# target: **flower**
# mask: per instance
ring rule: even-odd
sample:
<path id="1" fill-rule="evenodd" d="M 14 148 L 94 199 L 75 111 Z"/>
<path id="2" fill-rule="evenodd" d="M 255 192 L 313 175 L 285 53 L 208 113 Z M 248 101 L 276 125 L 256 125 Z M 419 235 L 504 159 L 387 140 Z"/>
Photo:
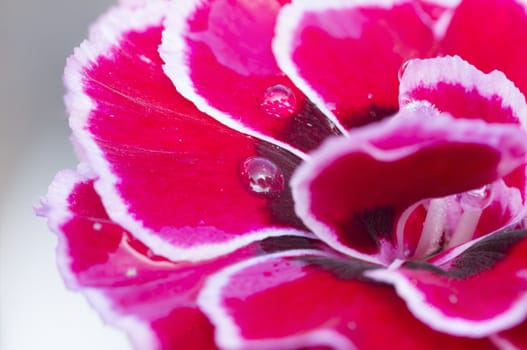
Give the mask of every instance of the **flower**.
<path id="1" fill-rule="evenodd" d="M 137 349 L 296 349 L 300 348 L 371 349 L 445 349 L 527 348 L 527 239 L 523 222 L 526 213 L 527 91 L 526 47 L 521 45 L 527 30 L 527 5 L 519 0 L 411 1 L 406 0 L 346 1 L 198 0 L 123 1 L 94 24 L 89 37 L 68 61 L 65 76 L 72 137 L 81 161 L 78 169 L 59 172 L 39 210 L 59 237 L 59 265 L 68 287 L 82 291 L 107 322 L 126 330 Z"/>

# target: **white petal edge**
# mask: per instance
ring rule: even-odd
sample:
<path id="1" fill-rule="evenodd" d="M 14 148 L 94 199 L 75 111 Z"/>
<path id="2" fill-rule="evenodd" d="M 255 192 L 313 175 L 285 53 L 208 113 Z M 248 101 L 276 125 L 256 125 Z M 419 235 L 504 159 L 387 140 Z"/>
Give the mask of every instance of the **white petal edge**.
<path id="1" fill-rule="evenodd" d="M 208 0 L 190 0 L 186 1 L 173 1 L 167 13 L 174 14 L 168 16 L 165 22 L 165 29 L 162 36 L 162 42 L 158 50 L 161 57 L 165 63 L 163 66 L 164 73 L 168 76 L 179 93 L 194 104 L 200 110 L 224 125 L 232 129 L 278 146 L 287 150 L 301 159 L 306 159 L 308 156 L 303 152 L 284 142 L 282 142 L 245 126 L 238 122 L 231 116 L 210 105 L 197 91 L 190 77 L 190 71 L 187 58 L 189 54 L 184 38 L 184 34 L 189 30 L 186 21 L 196 10 L 201 5 Z"/>
<path id="2" fill-rule="evenodd" d="M 68 60 L 64 76 L 65 83 L 68 90 L 65 100 L 70 117 L 70 125 L 75 138 L 91 168 L 97 173 L 98 177 L 95 183 L 95 188 L 101 199 L 106 210 L 113 221 L 127 230 L 135 237 L 150 248 L 156 254 L 174 261 L 199 261 L 214 258 L 234 251 L 253 242 L 267 238 L 288 235 L 307 237 L 312 237 L 309 233 L 294 229 L 283 229 L 271 228 L 247 233 L 242 236 L 229 241 L 192 247 L 178 247 L 162 239 L 140 221 L 135 219 L 130 215 L 128 206 L 121 197 L 117 189 L 120 180 L 112 173 L 110 165 L 103 155 L 102 151 L 86 127 L 91 112 L 96 106 L 96 101 L 92 100 L 83 90 L 83 77 L 82 72 L 85 67 L 94 62 L 100 57 L 106 57 L 111 55 L 111 49 L 117 46 L 124 34 L 130 31 L 140 31 L 151 26 L 161 25 L 169 8 L 168 3 L 163 0 L 152 0 L 144 7 L 136 9 L 119 7 L 113 9 L 99 19 L 91 28 L 89 39 L 84 41 Z"/>
<path id="3" fill-rule="evenodd" d="M 483 73 L 468 62 L 457 56 L 446 56 L 428 59 L 414 59 L 409 61 L 400 82 L 399 95 L 399 103 L 402 108 L 415 101 L 406 96 L 407 93 L 419 87 L 431 88 L 435 87 L 438 83 L 443 83 L 461 85 L 467 90 L 477 90 L 481 96 L 489 99 L 497 95 L 502 98 L 501 106 L 505 109 L 510 108 L 518 120 L 523 129 L 527 130 L 527 103 L 525 97 L 512 81 L 511 81 L 500 71 L 495 70 L 487 74 Z"/>
<path id="4" fill-rule="evenodd" d="M 352 147 L 357 151 L 362 151 L 379 160 L 390 161 L 399 159 L 415 152 L 421 145 L 413 145 L 393 150 L 382 150 L 371 145 L 368 140 L 374 139 L 380 133 L 390 133 L 406 122 L 399 116 L 357 129 L 353 130 L 352 137 L 345 140 L 337 137 L 327 139 L 312 155 L 312 159 L 301 164 L 294 174 L 290 182 L 295 205 L 295 211 L 305 224 L 317 237 L 336 250 L 353 257 L 369 262 L 386 265 L 387 261 L 383 261 L 381 254 L 375 255 L 365 254 L 348 247 L 337 240 L 330 227 L 317 219 L 310 209 L 311 203 L 311 197 L 309 191 L 309 184 L 314 178 L 313 174 L 327 167 L 337 159 L 349 152 Z M 478 120 L 469 120 L 455 119 L 446 113 L 443 113 L 439 116 L 430 117 L 429 123 L 420 123 L 421 127 L 427 128 L 433 125 L 434 128 L 454 122 L 459 126 L 465 125 L 461 128 L 450 128 L 449 141 L 466 141 L 466 130 L 471 129 L 473 134 L 485 128 L 487 124 Z M 527 149 L 527 138 L 521 130 L 516 131 L 513 127 L 505 125 L 493 125 L 492 129 L 502 131 L 515 132 L 517 141 L 523 143 L 523 148 Z M 412 110 L 408 109 L 403 113 L 414 113 L 421 108 L 430 109 L 429 104 L 413 103 Z M 491 145 L 495 148 L 501 142 L 486 136 L 484 144 Z M 501 172 L 507 172 L 514 169 L 497 169 Z M 465 251 L 468 246 L 463 245 Z"/>
<path id="5" fill-rule="evenodd" d="M 132 342 L 137 349 L 153 349 L 159 347 L 157 338 L 149 326 L 136 317 L 122 315 L 114 311 L 111 300 L 105 296 L 103 292 L 95 289 L 84 287 L 78 284 L 77 279 L 70 269 L 72 260 L 67 250 L 67 241 L 62 232 L 61 226 L 68 222 L 73 218 L 73 214 L 68 208 L 70 204 L 67 200 L 76 186 L 93 179 L 94 178 L 83 174 L 86 168 L 86 165 L 81 164 L 78 171 L 70 170 L 64 170 L 58 173 L 49 187 L 48 193 L 44 199 L 42 205 L 46 207 L 46 214 L 50 229 L 56 233 L 58 241 L 56 249 L 57 255 L 57 264 L 62 277 L 66 285 L 69 289 L 81 292 L 85 297 L 93 308 L 97 311 L 104 323 L 113 325 L 125 331 Z"/>
<path id="6" fill-rule="evenodd" d="M 406 0 L 360 0 L 350 1 L 328 0 L 324 1 L 312 0 L 293 0 L 292 3 L 285 5 L 280 12 L 277 21 L 273 43 L 273 52 L 276 58 L 278 65 L 282 70 L 293 82 L 336 126 L 347 137 L 347 130 L 343 127 L 329 107 L 329 101 L 324 101 L 323 97 L 315 91 L 305 79 L 301 76 L 299 71 L 292 59 L 292 51 L 294 47 L 295 37 L 296 31 L 304 13 L 309 12 L 315 12 L 323 10 L 337 10 L 346 9 L 364 6 L 389 9 L 396 5 L 409 2 Z"/>
<path id="7" fill-rule="evenodd" d="M 490 319 L 481 321 L 471 321 L 466 319 L 453 317 L 443 314 L 441 310 L 434 307 L 425 301 L 425 296 L 401 273 L 395 270 L 380 269 L 372 271 L 366 271 L 365 275 L 377 281 L 388 283 L 394 286 L 398 295 L 406 302 L 407 306 L 414 316 L 432 328 L 438 331 L 457 336 L 462 336 L 474 338 L 482 338 L 515 326 L 524 321 L 527 314 L 527 291 L 513 302 L 508 309 L 496 316 Z"/>
<path id="8" fill-rule="evenodd" d="M 241 336 L 240 330 L 230 316 L 225 311 L 222 305 L 222 290 L 228 284 L 231 277 L 244 269 L 271 260 L 292 257 L 299 257 L 308 255 L 327 256 L 316 250 L 296 250 L 298 251 L 276 253 L 249 259 L 230 266 L 209 277 L 198 297 L 197 303 L 200 308 L 209 318 L 216 328 L 215 338 L 216 342 L 222 349 L 233 350 L 266 350 L 271 349 L 282 350 L 321 345 L 331 346 L 334 350 L 355 350 L 356 348 L 352 342 L 340 333 L 333 330 L 326 329 L 314 330 L 301 335 L 291 336 L 274 339 L 246 340 Z"/>

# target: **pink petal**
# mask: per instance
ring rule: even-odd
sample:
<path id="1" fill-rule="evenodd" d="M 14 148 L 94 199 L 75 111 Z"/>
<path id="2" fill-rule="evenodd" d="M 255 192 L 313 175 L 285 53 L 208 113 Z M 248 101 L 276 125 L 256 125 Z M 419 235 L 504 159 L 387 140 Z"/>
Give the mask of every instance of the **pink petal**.
<path id="1" fill-rule="evenodd" d="M 527 106 L 524 95 L 499 70 L 488 74 L 483 73 L 467 62 L 455 55 L 454 57 L 444 57 L 422 60 L 418 59 L 409 61 L 405 66 L 404 72 L 401 77 L 399 96 L 399 103 L 402 107 L 410 105 L 416 101 L 426 101 L 432 104 L 441 112 L 447 112 L 455 117 L 462 118 L 481 119 L 490 123 L 503 123 L 518 124 L 527 128 Z"/>
<path id="2" fill-rule="evenodd" d="M 488 72 L 497 69 L 501 71 L 520 88 L 523 93 L 527 94 L 527 70 L 525 66 L 525 57 L 527 57 L 527 46 L 522 44 L 527 36 L 527 13 L 524 1 L 504 0 L 463 0 L 454 14 L 441 49 L 446 53 L 459 55 L 483 71 Z"/>
<path id="3" fill-rule="evenodd" d="M 516 124 L 525 129 L 527 125 L 527 106 L 524 96 L 504 74 L 498 71 L 487 74 L 480 71 L 459 57 L 455 56 L 421 60 L 410 60 L 406 66 L 401 79 L 399 102 L 402 107 L 411 107 L 417 101 L 430 103 L 441 112 L 447 112 L 457 118 L 481 119 L 489 123 L 499 123 Z M 494 191 L 492 201 L 482 213 L 474 237 L 478 237 L 487 234 L 516 221 L 525 214 L 524 203 L 527 190 L 526 171 L 525 167 L 521 167 L 505 177 L 505 181 L 492 186 Z M 449 207 L 459 206 L 457 201 L 450 201 Z"/>
<path id="4" fill-rule="evenodd" d="M 201 110 L 234 129 L 278 144 L 301 156 L 303 151 L 311 150 L 330 134 L 340 134 L 334 126 L 292 83 L 277 66 L 271 50 L 271 46 L 277 14 L 285 1 L 272 0 L 214 1 L 193 0 L 184 2 L 174 2 L 169 12 L 160 52 L 165 62 L 164 69 L 178 90 Z"/>
<path id="5" fill-rule="evenodd" d="M 206 350 L 215 348 L 213 337 L 213 327 L 196 305 L 196 297 L 207 276 L 230 264 L 264 252 L 301 247 L 317 247 L 306 241 L 283 237 L 277 242 L 268 241 L 246 247 L 219 259 L 198 263 L 183 262 L 175 263 L 158 256 L 109 218 L 93 187 L 93 180 L 72 171 L 62 171 L 54 180 L 45 201 L 50 226 L 59 236 L 58 254 L 59 266 L 68 286 L 83 292 L 105 321 L 126 331 L 137 349 L 201 349 Z"/>
<path id="6" fill-rule="evenodd" d="M 229 267 L 210 278 L 198 299 L 198 303 L 216 327 L 216 339 L 220 347 L 227 349 L 294 349 L 318 347 L 337 349 L 391 349 L 395 343 L 397 349 L 493 349 L 487 340 L 472 340 L 454 337 L 436 332 L 419 322 L 409 313 L 404 304 L 389 286 L 358 280 L 363 267 L 356 267 L 357 262 L 340 260 L 308 251 L 299 251 L 294 254 L 282 253 L 248 260 Z"/>
<path id="7" fill-rule="evenodd" d="M 402 64 L 410 58 L 430 56 L 435 39 L 431 30 L 422 20 L 417 7 L 410 1 L 358 1 L 344 3 L 340 1 L 307 1 L 286 5 L 280 14 L 277 26 L 277 36 L 274 42 L 274 51 L 280 66 L 299 87 L 329 115 L 335 115 L 345 128 L 368 123 L 394 113 L 398 108 L 397 98 L 398 72 Z"/>
<path id="8" fill-rule="evenodd" d="M 75 137 L 97 175 L 96 187 L 111 218 L 129 231 L 160 255 L 176 260 L 196 260 L 212 258 L 232 251 L 252 241 L 283 234 L 285 229 L 292 234 L 301 234 L 303 226 L 294 213 L 291 195 L 286 185 L 292 171 L 300 161 L 297 157 L 275 146 L 238 133 L 224 126 L 197 110 L 193 105 L 178 94 L 162 70 L 157 48 L 161 40 L 161 22 L 167 9 L 165 2 L 153 2 L 143 8 L 134 10 L 122 9 L 112 11 L 96 24 L 88 41 L 81 46 L 70 59 L 66 71 L 66 80 L 69 91 L 67 102 L 70 113 L 70 121 Z"/>
<path id="9" fill-rule="evenodd" d="M 527 313 L 527 242 L 524 231 L 511 233 L 496 234 L 478 243 L 467 250 L 450 264 L 446 271 L 436 268 L 432 265 L 416 264 L 412 269 L 410 265 L 399 269 L 371 271 L 366 274 L 379 281 L 390 283 L 394 285 L 399 296 L 403 298 L 414 315 L 434 329 L 454 335 L 473 337 L 483 337 L 513 327 L 526 319 Z"/>
<path id="10" fill-rule="evenodd" d="M 391 243 L 394 228 L 393 219 L 409 206 L 423 199 L 439 197 L 475 189 L 502 177 L 524 162 L 527 146 L 525 133 L 517 127 L 506 125 L 491 125 L 475 120 L 454 119 L 444 114 L 438 115 L 425 106 L 415 106 L 411 109 L 404 109 L 391 120 L 352 130 L 349 138 L 335 138 L 328 141 L 318 150 L 312 154 L 312 160 L 301 165 L 291 181 L 298 215 L 316 235 L 337 250 L 370 261 L 390 262 L 394 258 Z"/>

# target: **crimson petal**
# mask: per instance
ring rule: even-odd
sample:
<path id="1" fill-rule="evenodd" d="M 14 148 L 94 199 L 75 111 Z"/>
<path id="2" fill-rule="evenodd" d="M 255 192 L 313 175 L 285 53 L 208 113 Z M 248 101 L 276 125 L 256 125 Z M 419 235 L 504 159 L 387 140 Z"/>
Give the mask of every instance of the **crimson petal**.
<path id="1" fill-rule="evenodd" d="M 248 246 L 219 259 L 198 263 L 183 262 L 175 263 L 156 255 L 108 217 L 93 187 L 94 181 L 90 178 L 73 171 L 63 171 L 57 175 L 50 188 L 41 210 L 48 217 L 50 226 L 58 235 L 58 261 L 63 277 L 70 288 L 82 291 L 107 323 L 114 325 L 126 331 L 137 349 L 214 349 L 213 327 L 196 305 L 197 295 L 207 276 L 228 265 L 259 254 L 303 247 L 317 248 L 316 243 L 295 237 L 280 237 L 280 242 L 266 241 Z"/>
<path id="2" fill-rule="evenodd" d="M 216 327 L 216 339 L 220 347 L 227 349 L 292 349 L 326 347 L 337 349 L 390 349 L 395 344 L 402 349 L 493 349 L 488 340 L 476 340 L 454 337 L 433 331 L 412 316 L 390 286 L 357 280 L 361 267 L 350 274 L 345 271 L 354 261 L 342 261 L 311 251 L 298 251 L 294 253 L 281 253 L 248 260 L 229 267 L 210 278 L 199 297 L 198 303 Z M 322 260 L 334 260 L 331 267 Z"/>
<path id="3" fill-rule="evenodd" d="M 504 332 L 495 335 L 491 337 L 495 344 L 502 350 L 523 350 L 527 349 L 527 321 L 525 321 L 518 326 Z"/>
<path id="4" fill-rule="evenodd" d="M 112 219 L 121 225 L 159 254 L 174 260 L 197 260 L 210 258 L 230 252 L 250 242 L 270 236 L 282 235 L 284 229 L 293 234 L 303 235 L 303 226 L 294 213 L 291 195 L 286 184 L 292 171 L 300 160 L 295 156 L 273 145 L 233 131 L 200 112 L 177 92 L 162 71 L 162 62 L 157 51 L 161 38 L 163 16 L 167 10 L 165 2 L 153 2 L 140 9 L 117 9 L 110 12 L 94 26 L 89 40 L 82 44 L 68 62 L 65 79 L 69 90 L 67 101 L 70 113 L 70 123 L 77 142 L 97 175 L 96 187 Z"/>
<path id="5" fill-rule="evenodd" d="M 454 335 L 474 337 L 483 337 L 516 326 L 527 318 L 527 244 L 526 231 L 495 234 L 481 241 L 453 260 L 443 262 L 444 270 L 431 265 L 411 263 L 398 269 L 389 269 L 366 272 L 368 276 L 380 281 L 390 283 L 394 285 L 400 297 L 404 299 L 414 315 L 434 329 Z"/>
<path id="6" fill-rule="evenodd" d="M 520 88 L 523 93 L 527 95 L 527 70 L 525 66 L 525 57 L 527 57 L 527 46 L 521 44 L 527 36 L 527 14 L 525 2 L 512 0 L 464 0 L 456 9 L 442 44 L 442 51 L 448 54 L 457 54 L 485 72 L 489 72 L 496 69 L 501 71 Z"/>
<path id="7" fill-rule="evenodd" d="M 398 108 L 397 98 L 398 72 L 404 61 L 416 57 L 426 57 L 431 54 L 434 41 L 433 31 L 421 20 L 417 6 L 410 1 L 360 1 L 343 3 L 342 1 L 306 1 L 286 5 L 280 14 L 277 26 L 277 34 L 273 48 L 279 64 L 283 71 L 325 112 L 331 116 L 335 115 L 345 128 L 365 124 L 394 113 Z"/>
<path id="8" fill-rule="evenodd" d="M 480 187 L 504 176 L 523 163 L 527 148 L 527 139 L 522 129 L 507 125 L 492 125 L 476 120 L 453 119 L 445 114 L 438 114 L 425 105 L 415 106 L 411 109 L 405 109 L 390 120 L 351 131 L 350 138 L 336 138 L 329 140 L 318 150 L 312 154 L 312 160 L 301 165 L 294 175 L 291 182 L 297 213 L 315 234 L 334 248 L 347 254 L 370 261 L 391 262 L 395 256 L 391 245 L 394 218 L 410 205 L 426 198 L 442 197 Z"/>
<path id="9" fill-rule="evenodd" d="M 271 0 L 210 1 L 194 0 L 185 2 L 175 1 L 169 12 L 160 52 L 165 62 L 164 69 L 178 90 L 201 110 L 232 128 L 268 141 L 277 143 L 302 157 L 304 152 L 313 149 L 328 135 L 339 133 L 330 121 L 313 105 L 305 97 L 281 71 L 277 66 L 271 50 L 271 46 L 277 14 L 285 1 Z"/>

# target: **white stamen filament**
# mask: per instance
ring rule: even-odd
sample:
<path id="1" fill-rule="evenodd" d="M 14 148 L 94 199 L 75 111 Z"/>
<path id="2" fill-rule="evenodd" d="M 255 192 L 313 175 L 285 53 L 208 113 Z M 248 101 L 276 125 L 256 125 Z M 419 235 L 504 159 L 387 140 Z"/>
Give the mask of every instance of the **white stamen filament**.
<path id="1" fill-rule="evenodd" d="M 431 199 L 425 220 L 423 224 L 423 228 L 420 239 L 413 257 L 419 258 L 423 257 L 432 252 L 438 245 L 441 240 L 444 231 L 445 231 L 447 220 L 447 201 L 444 199 Z"/>
<path id="2" fill-rule="evenodd" d="M 482 208 L 465 208 L 454 233 L 445 248 L 447 249 L 464 243 L 472 239 L 476 228 L 481 216 L 482 212 Z"/>

